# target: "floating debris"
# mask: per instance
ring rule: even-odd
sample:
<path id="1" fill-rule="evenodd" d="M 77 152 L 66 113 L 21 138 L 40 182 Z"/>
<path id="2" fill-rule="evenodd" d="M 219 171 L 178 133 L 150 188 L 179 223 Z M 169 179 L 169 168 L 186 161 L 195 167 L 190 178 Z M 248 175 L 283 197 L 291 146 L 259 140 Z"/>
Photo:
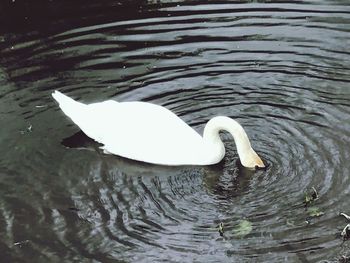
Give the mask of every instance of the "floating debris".
<path id="1" fill-rule="evenodd" d="M 218 228 L 218 230 L 220 234 L 220 236 L 223 236 L 224 232 L 223 224 L 221 221 Z"/>
<path id="2" fill-rule="evenodd" d="M 341 263 L 349 263 L 350 261 L 350 256 L 343 255 L 337 260 Z"/>
<path id="3" fill-rule="evenodd" d="M 16 242 L 12 245 L 22 247 L 24 245 L 30 242 L 30 240 L 26 240 L 22 241 Z"/>
<path id="4" fill-rule="evenodd" d="M 235 238 L 236 237 L 243 238 L 245 236 L 249 234 L 252 230 L 253 229 L 252 224 L 250 221 L 246 220 L 240 220 L 238 226 L 233 230 Z"/>
<path id="5" fill-rule="evenodd" d="M 319 198 L 318 193 L 314 187 L 312 187 L 310 192 L 305 193 L 305 196 L 304 203 L 306 207 L 308 205 Z"/>
<path id="6" fill-rule="evenodd" d="M 27 133 L 31 133 L 33 129 L 33 127 L 30 123 L 29 125 L 25 130 L 21 130 L 20 133 L 23 134 Z"/>
<path id="7" fill-rule="evenodd" d="M 317 191 L 314 186 L 313 188 L 312 186 L 311 190 L 305 193 L 304 202 L 305 208 L 308 214 L 308 216 L 305 221 L 306 224 L 310 224 L 312 219 L 312 218 L 319 217 L 325 214 L 323 213 L 325 212 L 321 211 L 318 207 L 312 206 L 314 207 L 309 207 L 310 205 L 311 204 L 318 199 L 319 199 L 319 196 Z"/>
<path id="8" fill-rule="evenodd" d="M 350 221 L 350 216 L 348 216 L 348 215 L 344 213 L 340 213 L 340 215 L 345 217 L 346 219 Z"/>
<path id="9" fill-rule="evenodd" d="M 341 237 L 342 236 L 344 241 L 350 239 L 350 223 L 348 224 L 344 227 L 344 228 L 341 233 Z M 350 220 L 350 216 L 344 213 L 340 213 L 340 217 L 341 216 L 345 217 L 349 222 Z"/>
<path id="10" fill-rule="evenodd" d="M 343 240 L 347 240 L 350 239 L 350 224 L 347 224 L 341 233 L 341 235 L 343 238 Z"/>

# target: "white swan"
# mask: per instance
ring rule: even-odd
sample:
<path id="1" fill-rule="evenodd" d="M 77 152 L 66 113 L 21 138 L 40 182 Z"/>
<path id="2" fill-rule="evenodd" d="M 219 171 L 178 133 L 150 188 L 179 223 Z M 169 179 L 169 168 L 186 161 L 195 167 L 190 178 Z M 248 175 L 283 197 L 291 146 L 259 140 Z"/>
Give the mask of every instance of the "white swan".
<path id="1" fill-rule="evenodd" d="M 235 141 L 239 157 L 243 166 L 251 168 L 265 167 L 264 163 L 252 148 L 246 133 L 240 124 L 231 118 L 220 116 L 212 118 L 205 127 L 203 137 L 201 136 L 170 110 L 154 104 L 143 102 L 118 102 L 111 100 L 90 104 L 84 104 L 76 101 L 56 90 L 52 95 L 64 113 L 89 137 L 102 144 L 105 152 L 140 161 L 164 165 L 210 165 L 220 162 L 225 154 L 225 148 L 219 136 L 219 130 L 225 130 L 231 133 Z"/>

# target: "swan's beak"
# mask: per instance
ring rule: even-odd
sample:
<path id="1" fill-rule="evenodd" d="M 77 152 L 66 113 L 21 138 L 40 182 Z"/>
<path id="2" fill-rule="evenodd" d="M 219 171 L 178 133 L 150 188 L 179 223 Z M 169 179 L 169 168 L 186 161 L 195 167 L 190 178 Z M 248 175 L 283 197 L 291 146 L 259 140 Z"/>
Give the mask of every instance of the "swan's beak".
<path id="1" fill-rule="evenodd" d="M 265 168 L 265 165 L 259 156 L 257 155 L 255 159 L 255 166 L 256 170 L 258 168 Z"/>
<path id="2" fill-rule="evenodd" d="M 265 168 L 266 167 L 264 163 L 258 155 L 253 149 L 250 149 L 250 151 L 241 157 L 243 158 L 240 159 L 242 165 L 248 168 L 253 169 Z"/>

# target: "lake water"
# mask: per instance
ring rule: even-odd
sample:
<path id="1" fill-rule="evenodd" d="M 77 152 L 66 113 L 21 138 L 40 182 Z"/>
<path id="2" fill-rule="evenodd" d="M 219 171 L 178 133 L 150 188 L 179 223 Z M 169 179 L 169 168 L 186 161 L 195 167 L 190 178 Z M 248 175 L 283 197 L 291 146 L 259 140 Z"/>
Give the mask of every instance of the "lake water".
<path id="1" fill-rule="evenodd" d="M 345 0 L 274 1 L 100 1 L 88 4 L 78 0 L 73 4 L 63 0 L 36 4 L 16 1 L 1 7 L 0 62 L 0 254 L 3 262 L 299 262 L 337 262 L 343 256 L 350 256 L 350 244 L 342 240 L 340 233 L 347 222 L 338 212 L 350 213 L 350 2 Z M 209 119 L 217 115 L 226 115 L 238 120 L 245 128 L 255 149 L 268 165 L 267 170 L 251 171 L 240 167 L 234 143 L 228 133 L 221 134 L 227 149 L 226 157 L 220 164 L 210 167 L 164 167 L 145 164 L 102 154 L 95 145 L 79 134 L 72 138 L 79 130 L 61 111 L 50 95 L 56 89 L 82 102 L 95 102 L 110 99 L 121 101 L 145 101 L 164 106 L 174 112 L 200 133 Z M 305 195 L 313 186 L 320 197 L 305 208 Z M 217 229 L 221 222 L 225 229 L 222 237 Z M 245 229 L 239 229 L 243 221 Z"/>

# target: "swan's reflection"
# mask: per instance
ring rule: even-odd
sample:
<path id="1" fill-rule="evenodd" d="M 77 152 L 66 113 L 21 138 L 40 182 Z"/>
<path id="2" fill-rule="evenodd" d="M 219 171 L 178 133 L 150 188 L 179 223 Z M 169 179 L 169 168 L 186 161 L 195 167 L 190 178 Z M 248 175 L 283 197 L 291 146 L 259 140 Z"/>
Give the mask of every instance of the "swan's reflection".
<path id="1" fill-rule="evenodd" d="M 184 173 L 199 173 L 203 175 L 203 183 L 208 191 L 220 199 L 226 199 L 235 197 L 242 194 L 249 189 L 251 179 L 255 175 L 256 171 L 243 167 L 240 163 L 239 159 L 230 156 L 223 161 L 216 165 L 199 167 L 200 166 L 162 166 L 140 162 L 113 155 L 104 155 L 99 148 L 100 145 L 80 131 L 69 137 L 65 138 L 62 142 L 63 145 L 70 148 L 89 149 L 98 152 L 101 156 L 102 166 L 106 166 L 105 169 L 112 170 L 118 170 L 118 173 L 124 174 L 130 176 L 145 176 L 143 175 L 158 177 L 158 176 L 163 177 L 183 176 Z"/>
<path id="2" fill-rule="evenodd" d="M 216 196 L 221 199 L 228 199 L 236 197 L 242 194 L 247 191 L 250 187 L 250 183 L 256 171 L 251 169 L 247 169 L 240 164 L 239 160 L 227 160 L 223 159 L 225 160 L 214 166 L 209 166 L 205 167 L 203 175 L 203 182 L 206 187 L 210 192 Z"/>

